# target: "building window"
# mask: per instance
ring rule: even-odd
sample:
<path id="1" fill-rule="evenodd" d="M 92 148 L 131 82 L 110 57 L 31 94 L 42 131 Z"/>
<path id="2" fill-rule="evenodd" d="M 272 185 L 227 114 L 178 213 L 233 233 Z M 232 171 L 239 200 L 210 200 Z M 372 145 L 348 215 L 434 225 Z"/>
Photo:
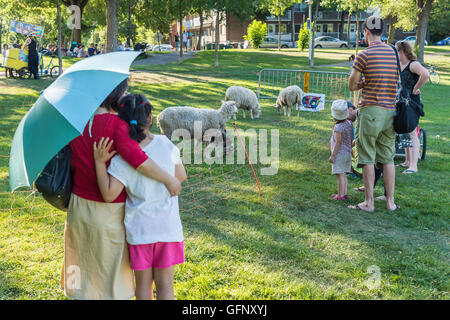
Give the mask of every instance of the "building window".
<path id="1" fill-rule="evenodd" d="M 355 33 L 356 31 L 356 25 L 354 24 L 350 24 L 350 33 Z M 346 27 L 349 25 L 345 24 L 344 25 L 343 32 L 346 33 L 347 33 L 348 28 Z"/>
<path id="2" fill-rule="evenodd" d="M 316 29 L 318 33 L 321 33 L 322 31 L 322 25 L 321 24 L 317 24 Z"/>
<path id="3" fill-rule="evenodd" d="M 281 24 L 281 34 L 287 34 L 287 25 L 285 24 Z M 275 27 L 275 33 L 278 34 L 278 24 L 276 24 Z"/>
<path id="4" fill-rule="evenodd" d="M 333 32 L 333 24 L 324 24 L 323 27 L 323 32 L 325 33 L 329 33 Z"/>
<path id="5" fill-rule="evenodd" d="M 269 24 L 267 25 L 268 27 L 268 34 L 274 34 L 275 32 L 275 25 L 273 24 Z"/>
<path id="6" fill-rule="evenodd" d="M 296 24 L 295 27 L 295 32 L 297 35 L 302 27 L 302 25 L 300 24 Z"/>

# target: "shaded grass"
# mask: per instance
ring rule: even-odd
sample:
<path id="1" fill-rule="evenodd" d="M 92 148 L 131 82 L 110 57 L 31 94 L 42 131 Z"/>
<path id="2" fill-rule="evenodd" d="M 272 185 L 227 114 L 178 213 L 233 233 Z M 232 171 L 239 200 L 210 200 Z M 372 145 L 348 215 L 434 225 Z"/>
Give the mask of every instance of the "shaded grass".
<path id="1" fill-rule="evenodd" d="M 412 176 L 397 174 L 396 199 L 402 207 L 402 211 L 388 212 L 380 202 L 374 213 L 354 212 L 345 208 L 348 203 L 336 203 L 327 199 L 337 188 L 335 178 L 330 175 L 327 145 L 332 124 L 328 105 L 324 113 L 302 113 L 301 117 L 279 117 L 271 101 L 264 100 L 262 118 L 254 121 L 238 116 L 237 127 L 244 129 L 280 129 L 280 166 L 275 176 L 260 176 L 261 163 L 255 166 L 264 197 L 259 198 L 253 176 L 247 165 L 186 165 L 189 177 L 180 198 L 181 212 L 185 234 L 186 263 L 176 268 L 175 292 L 178 299 L 448 299 L 449 284 L 449 214 L 448 177 L 450 153 L 447 104 L 449 97 L 450 74 L 444 69 L 449 59 L 432 55 L 430 62 L 443 68 L 439 87 L 428 84 L 422 89 L 426 115 L 421 124 L 428 132 L 428 156 L 419 166 L 419 173 Z M 38 299 L 63 298 L 58 282 L 62 258 L 64 213 L 50 208 L 40 197 L 22 193 L 7 196 L 8 177 L 7 158 L 0 158 L 0 209 L 0 272 L 0 299 Z M 306 53 L 269 50 L 228 50 L 220 52 L 221 68 L 213 68 L 213 52 L 204 52 L 180 65 L 133 67 L 142 71 L 133 73 L 130 91 L 145 94 L 155 107 L 154 116 L 168 106 L 181 105 L 218 108 L 228 85 L 244 85 L 255 91 L 258 85 L 256 72 L 263 68 L 305 68 L 307 61 Z M 41 90 L 50 83 L 45 81 L 0 80 L 0 115 L 0 155 L 8 154 L 15 127 Z M 324 50 L 319 51 L 316 63 L 327 64 L 345 61 L 351 50 Z M 381 285 L 379 289 L 369 289 L 367 267 L 378 265 L 381 271 Z M 349 191 L 352 202 L 362 201 L 364 195 Z M 362 180 L 349 177 L 349 188 L 359 186 Z M 377 195 L 382 193 L 381 183 L 376 189 Z M 325 70 L 349 70 L 337 67 Z M 251 134 L 246 133 L 247 143 Z"/>

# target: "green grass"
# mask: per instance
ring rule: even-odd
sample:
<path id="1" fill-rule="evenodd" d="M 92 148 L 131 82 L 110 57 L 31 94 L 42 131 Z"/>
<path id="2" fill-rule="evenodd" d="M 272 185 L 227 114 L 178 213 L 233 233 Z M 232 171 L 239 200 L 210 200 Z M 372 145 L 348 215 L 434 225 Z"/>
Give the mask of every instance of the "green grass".
<path id="1" fill-rule="evenodd" d="M 419 164 L 419 173 L 411 176 L 402 175 L 398 168 L 396 180 L 396 200 L 403 208 L 395 213 L 387 212 L 383 203 L 377 203 L 375 213 L 356 212 L 346 209 L 346 205 L 363 201 L 363 194 L 349 191 L 351 201 L 337 203 L 327 199 L 337 188 L 336 179 L 330 173 L 327 145 L 332 124 L 329 107 L 322 113 L 302 113 L 300 117 L 279 117 L 269 100 L 262 100 L 262 117 L 258 120 L 242 119 L 241 112 L 236 123 L 241 129 L 280 129 L 280 167 L 276 176 L 263 176 L 259 174 L 262 164 L 255 165 L 263 195 L 260 199 L 249 165 L 186 165 L 189 177 L 180 196 L 181 212 L 185 235 L 186 263 L 176 268 L 175 291 L 177 299 L 448 299 L 449 283 L 449 170 L 450 146 L 448 102 L 450 98 L 450 56 L 442 54 L 426 56 L 426 63 L 433 63 L 441 75 L 440 86 L 428 84 L 422 89 L 426 115 L 420 122 L 428 134 L 427 159 Z M 0 299 L 59 299 L 64 297 L 59 288 L 59 277 L 63 254 L 63 232 L 65 213 L 53 209 L 38 196 L 26 192 L 8 195 L 8 158 L 0 157 Z M 293 50 L 228 50 L 220 52 L 220 68 L 214 68 L 214 51 L 205 51 L 179 65 L 134 66 L 130 91 L 145 94 L 155 107 L 155 116 L 167 106 L 177 105 L 218 108 L 228 85 L 242 85 L 256 91 L 258 84 L 257 72 L 264 68 L 308 69 L 307 51 L 300 53 Z M 0 155 L 8 155 L 15 128 L 38 95 L 52 80 L 0 80 Z M 316 65 L 325 65 L 346 61 L 352 50 L 323 50 L 316 51 Z M 380 289 L 369 289 L 367 267 L 377 265 L 382 273 Z M 349 190 L 362 184 L 361 179 L 349 178 Z M 314 70 L 340 70 L 348 73 L 348 67 L 318 68 Z M 382 194 L 382 183 L 376 187 L 376 195 Z M 228 131 L 233 132 L 231 121 Z"/>

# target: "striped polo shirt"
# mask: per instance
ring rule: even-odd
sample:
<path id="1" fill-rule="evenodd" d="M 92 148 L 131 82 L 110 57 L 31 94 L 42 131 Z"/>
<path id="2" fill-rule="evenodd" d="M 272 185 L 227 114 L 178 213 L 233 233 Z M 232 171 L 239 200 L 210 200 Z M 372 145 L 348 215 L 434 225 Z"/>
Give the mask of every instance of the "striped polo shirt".
<path id="1" fill-rule="evenodd" d="M 392 47 L 380 42 L 372 42 L 368 48 L 358 54 L 354 63 L 353 68 L 363 74 L 365 79 L 365 84 L 362 90 L 362 98 L 360 104 L 360 108 L 371 106 L 376 106 L 391 110 L 395 110 L 396 97 L 398 86 L 399 76 L 396 57 L 395 53 Z"/>

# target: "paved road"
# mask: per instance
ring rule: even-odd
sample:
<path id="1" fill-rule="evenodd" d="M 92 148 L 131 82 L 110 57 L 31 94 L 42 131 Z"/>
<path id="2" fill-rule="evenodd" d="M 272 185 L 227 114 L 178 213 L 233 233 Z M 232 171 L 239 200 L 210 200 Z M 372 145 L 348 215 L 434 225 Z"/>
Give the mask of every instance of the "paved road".
<path id="1" fill-rule="evenodd" d="M 175 51 L 174 51 L 170 53 L 158 54 L 153 54 L 151 57 L 133 62 L 132 66 L 133 65 L 150 65 L 165 64 L 169 63 L 178 62 L 179 60 L 179 52 Z M 189 51 L 187 52 L 183 52 L 183 60 L 194 57 L 195 52 Z"/>

